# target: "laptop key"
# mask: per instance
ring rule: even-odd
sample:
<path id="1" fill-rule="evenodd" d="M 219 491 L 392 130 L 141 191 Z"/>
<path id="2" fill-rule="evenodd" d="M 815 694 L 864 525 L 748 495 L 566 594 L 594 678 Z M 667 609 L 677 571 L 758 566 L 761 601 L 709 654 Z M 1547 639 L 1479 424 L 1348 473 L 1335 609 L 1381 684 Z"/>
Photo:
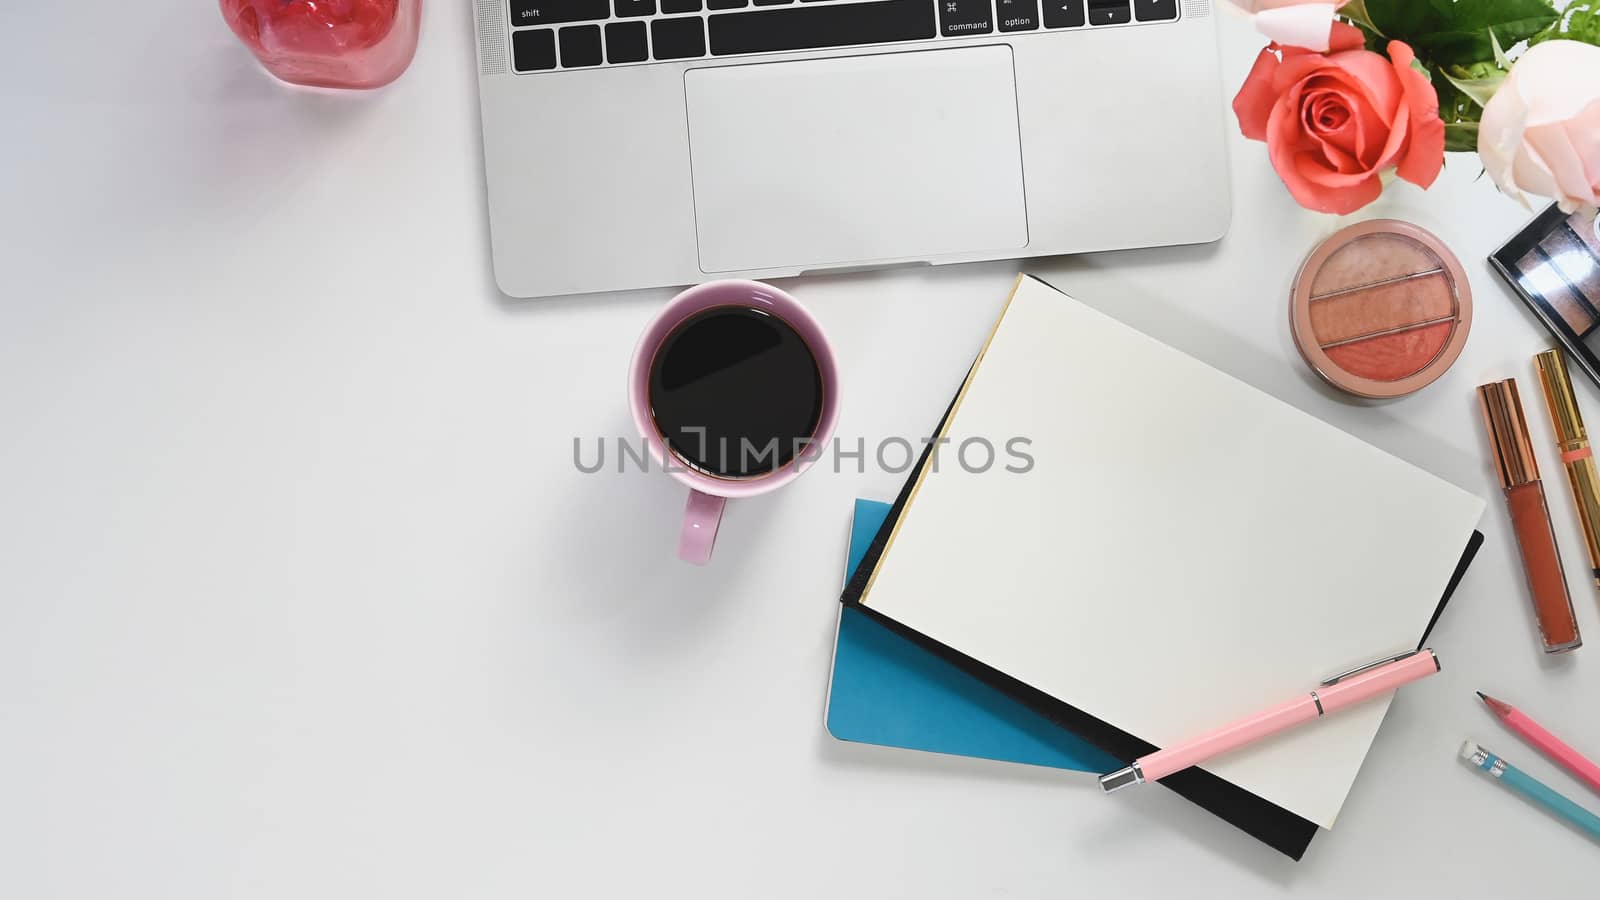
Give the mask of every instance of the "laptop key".
<path id="1" fill-rule="evenodd" d="M 710 50 L 713 55 L 735 55 L 929 39 L 936 35 L 935 7 L 926 0 L 881 0 L 879 2 L 801 6 L 711 15 L 708 20 Z"/>
<path id="2" fill-rule="evenodd" d="M 601 29 L 599 25 L 583 25 L 561 28 L 559 35 L 561 63 L 563 68 L 570 68 L 596 66 L 602 62 L 601 45 Z"/>
<path id="3" fill-rule="evenodd" d="M 645 22 L 632 21 L 608 23 L 605 27 L 606 60 L 611 64 L 640 62 L 648 59 L 647 30 Z"/>
<path id="4" fill-rule="evenodd" d="M 748 0 L 706 0 L 707 9 L 712 10 L 726 10 L 743 8 L 748 4 Z"/>
<path id="5" fill-rule="evenodd" d="M 557 62 L 556 55 L 555 32 L 549 29 L 514 31 L 512 35 L 514 67 L 516 71 L 523 72 L 555 69 Z"/>
<path id="6" fill-rule="evenodd" d="M 1032 30 L 1039 28 L 1038 0 L 995 0 L 996 8 L 996 18 L 1001 32 L 1012 32 Z"/>
<path id="7" fill-rule="evenodd" d="M 1129 4 L 1130 0 L 1088 0 L 1087 12 L 1089 22 L 1094 25 L 1123 24 L 1131 21 L 1131 10 Z"/>
<path id="8" fill-rule="evenodd" d="M 619 18 L 641 17 L 654 15 L 656 11 L 655 0 L 614 0 L 615 15 Z"/>
<path id="9" fill-rule="evenodd" d="M 666 15 L 681 14 L 699 12 L 701 8 L 701 0 L 660 0 L 661 14 Z"/>
<path id="10" fill-rule="evenodd" d="M 972 34 L 986 34 L 992 32 L 994 28 L 990 0 L 937 0 L 939 12 L 939 24 L 940 32 L 945 38 Z"/>
<path id="11" fill-rule="evenodd" d="M 611 7 L 610 0 L 511 0 L 511 23 L 515 26 L 558 24 L 583 21 L 602 20 L 609 18 Z"/>
<path id="12" fill-rule="evenodd" d="M 704 56 L 706 51 L 706 39 L 702 21 L 698 16 L 668 19 L 657 19 L 651 22 L 651 42 L 655 60 L 665 60 L 689 58 Z"/>
<path id="13" fill-rule="evenodd" d="M 1175 20 L 1178 16 L 1178 7 L 1177 0 L 1134 0 L 1134 10 L 1137 20 L 1141 22 Z"/>
<path id="14" fill-rule="evenodd" d="M 1086 24 L 1083 0 L 1043 0 L 1043 23 L 1046 28 L 1064 28 L 1081 27 Z"/>
<path id="15" fill-rule="evenodd" d="M 759 7 L 785 5 L 792 3 L 795 0 L 753 0 L 755 6 Z"/>

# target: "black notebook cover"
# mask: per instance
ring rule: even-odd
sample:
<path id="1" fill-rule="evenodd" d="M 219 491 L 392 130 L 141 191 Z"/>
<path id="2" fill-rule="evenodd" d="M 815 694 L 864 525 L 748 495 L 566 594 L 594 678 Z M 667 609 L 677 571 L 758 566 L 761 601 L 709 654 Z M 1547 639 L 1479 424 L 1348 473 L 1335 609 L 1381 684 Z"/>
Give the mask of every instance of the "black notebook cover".
<path id="1" fill-rule="evenodd" d="M 907 504 L 921 472 L 936 445 L 930 441 L 895 500 L 892 509 L 844 590 L 841 600 L 1022 701 L 1062 727 L 1115 756 L 1130 761 L 1160 748 L 906 627 L 859 602 L 881 558 L 893 530 Z M 1201 768 L 1191 768 L 1164 778 L 1160 783 L 1297 861 L 1303 856 L 1319 826 Z M 1482 543 L 1483 535 L 1475 531 L 1446 587 L 1443 596 L 1420 639 L 1419 649 L 1425 642 Z M 955 406 L 953 399 L 933 433 L 943 433 L 945 423 Z"/>

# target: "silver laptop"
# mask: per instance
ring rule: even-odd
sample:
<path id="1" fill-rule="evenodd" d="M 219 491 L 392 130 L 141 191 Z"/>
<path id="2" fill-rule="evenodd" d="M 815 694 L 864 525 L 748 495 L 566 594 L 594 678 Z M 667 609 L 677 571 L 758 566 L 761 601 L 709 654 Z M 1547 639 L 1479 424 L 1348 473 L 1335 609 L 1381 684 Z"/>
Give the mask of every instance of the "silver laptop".
<path id="1" fill-rule="evenodd" d="M 475 0 L 482 114 L 494 263 L 499 285 L 509 296 L 530 297 L 679 285 L 726 277 L 769 278 L 835 270 L 949 263 L 1212 241 L 1227 230 L 1230 206 L 1217 42 L 1211 0 Z"/>

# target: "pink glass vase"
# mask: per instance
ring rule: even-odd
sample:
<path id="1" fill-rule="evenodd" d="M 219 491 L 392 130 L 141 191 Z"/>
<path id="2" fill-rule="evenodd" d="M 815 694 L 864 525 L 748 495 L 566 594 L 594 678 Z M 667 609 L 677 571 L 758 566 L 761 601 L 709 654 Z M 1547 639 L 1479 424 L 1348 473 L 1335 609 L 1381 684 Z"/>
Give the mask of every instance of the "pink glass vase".
<path id="1" fill-rule="evenodd" d="M 247 45 L 270 73 L 287 82 L 309 86 L 354 89 L 373 89 L 390 83 L 408 68 L 417 47 L 421 0 L 220 0 L 222 13 L 232 30 Z"/>

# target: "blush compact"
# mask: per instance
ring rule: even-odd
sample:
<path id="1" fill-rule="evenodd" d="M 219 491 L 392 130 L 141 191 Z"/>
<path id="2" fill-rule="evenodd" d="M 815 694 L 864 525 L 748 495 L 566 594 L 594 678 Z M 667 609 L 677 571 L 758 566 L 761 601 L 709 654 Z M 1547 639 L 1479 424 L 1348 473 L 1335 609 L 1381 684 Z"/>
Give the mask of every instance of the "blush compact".
<path id="1" fill-rule="evenodd" d="M 1457 359 L 1469 334 L 1471 319 L 1471 289 L 1459 260 L 1436 236 L 1416 224 L 1382 218 L 1348 226 L 1316 246 L 1295 277 L 1290 306 L 1291 327 L 1296 345 L 1311 368 L 1329 384 L 1362 398 L 1385 399 L 1411 394 L 1438 379 Z"/>

